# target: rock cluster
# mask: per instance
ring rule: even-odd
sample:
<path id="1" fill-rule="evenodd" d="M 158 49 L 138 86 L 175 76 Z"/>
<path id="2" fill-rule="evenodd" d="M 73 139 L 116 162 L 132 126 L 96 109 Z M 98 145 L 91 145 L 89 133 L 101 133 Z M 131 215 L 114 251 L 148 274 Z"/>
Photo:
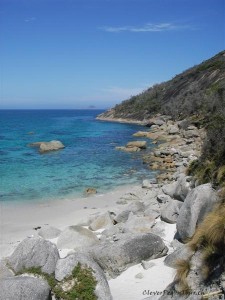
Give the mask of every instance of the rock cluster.
<path id="1" fill-rule="evenodd" d="M 87 248 L 84 248 L 82 253 L 78 251 L 69 255 L 65 258 L 60 258 L 59 251 L 54 243 L 39 237 L 27 238 L 20 243 L 11 256 L 6 258 L 0 262 L 0 272 L 1 276 L 0 281 L 0 299 L 4 299 L 13 300 L 17 299 L 42 300 L 48 300 L 52 299 L 52 292 L 50 287 L 45 278 L 45 273 L 55 277 L 58 282 L 58 285 L 62 287 L 71 274 L 74 268 L 79 264 L 85 268 L 91 268 L 93 275 L 97 282 L 95 292 L 97 299 L 106 300 L 110 300 L 112 299 L 107 280 L 103 271 L 88 253 L 89 239 L 89 235 L 93 235 L 95 242 L 99 242 L 96 236 L 90 230 L 83 228 L 76 228 L 78 233 L 80 230 L 80 239 L 73 243 L 70 240 L 70 244 L 65 244 L 65 236 L 71 228 L 69 227 L 59 235 L 57 246 L 62 244 L 62 248 L 66 246 L 73 250 L 80 247 L 80 243 Z M 44 276 L 37 275 L 35 270 L 40 269 L 43 275 Z M 68 286 L 73 287 L 73 283 L 69 282 Z"/>
<path id="2" fill-rule="evenodd" d="M 149 122 L 153 124 L 150 131 L 139 132 L 134 135 L 147 138 L 152 139 L 154 144 L 159 144 L 159 146 L 149 153 L 146 153 L 143 157 L 144 163 L 148 165 L 150 169 L 155 170 L 159 170 L 164 172 L 158 176 L 158 180 L 162 182 L 169 181 L 173 181 L 178 172 L 183 173 L 188 164 L 199 157 L 201 150 L 203 140 L 205 136 L 205 132 L 204 129 L 199 129 L 193 125 L 185 127 L 179 126 L 186 121 L 175 122 L 170 120 L 168 116 L 162 116 L 158 117 L 160 121 L 158 123 L 154 117 L 155 122 L 151 121 Z"/>

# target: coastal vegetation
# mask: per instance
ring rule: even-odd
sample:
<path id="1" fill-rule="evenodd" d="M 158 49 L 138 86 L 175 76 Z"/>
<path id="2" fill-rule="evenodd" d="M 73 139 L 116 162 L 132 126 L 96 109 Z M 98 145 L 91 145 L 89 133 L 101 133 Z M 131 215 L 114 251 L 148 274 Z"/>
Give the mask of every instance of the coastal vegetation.
<path id="1" fill-rule="evenodd" d="M 80 262 L 73 270 L 71 275 L 59 283 L 55 278 L 53 274 L 48 274 L 42 271 L 40 267 L 35 267 L 24 269 L 16 275 L 27 274 L 31 274 L 35 276 L 41 277 L 47 281 L 50 287 L 52 292 L 57 300 L 71 300 L 75 299 L 86 300 L 96 300 L 97 298 L 94 292 L 97 282 L 93 276 L 91 268 L 81 266 Z"/>
<path id="2" fill-rule="evenodd" d="M 225 71 L 225 50 L 212 58 L 177 75 L 169 81 L 157 84 L 138 95 L 134 96 L 118 105 L 113 108 L 113 118 L 130 118 L 138 120 L 148 119 L 157 113 L 170 115 L 175 119 L 179 119 L 190 118 L 200 126 L 206 124 L 211 117 L 211 113 L 217 113 L 219 108 L 223 107 L 225 79 L 224 75 Z M 107 117 L 107 112 L 105 114 Z"/>

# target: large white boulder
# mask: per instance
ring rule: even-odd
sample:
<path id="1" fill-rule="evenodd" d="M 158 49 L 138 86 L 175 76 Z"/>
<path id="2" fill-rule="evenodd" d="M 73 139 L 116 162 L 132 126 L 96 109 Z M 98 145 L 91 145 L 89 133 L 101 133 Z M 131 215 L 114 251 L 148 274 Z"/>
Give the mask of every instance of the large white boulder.
<path id="1" fill-rule="evenodd" d="M 99 243 L 99 241 L 97 237 L 91 230 L 84 228 L 81 226 L 75 225 L 77 226 L 70 226 L 68 227 L 64 230 L 62 232 L 59 236 L 57 243 L 57 247 L 60 249 L 71 249 L 86 248 L 94 245 L 98 243 Z"/>
<path id="2" fill-rule="evenodd" d="M 216 191 L 212 188 L 211 184 L 204 184 L 198 186 L 189 192 L 180 210 L 179 215 L 177 221 L 177 231 L 181 239 L 184 241 L 188 238 L 192 237 L 195 231 L 197 225 L 202 222 L 205 216 L 213 209 L 214 205 L 220 201 L 217 196 Z"/>
<path id="3" fill-rule="evenodd" d="M 42 272 L 50 274 L 54 272 L 56 263 L 59 258 L 59 254 L 56 246 L 52 243 L 41 238 L 36 237 L 34 238 L 27 238 L 20 243 L 17 247 L 13 253 L 8 259 L 8 264 L 15 272 L 19 272 L 25 269 L 33 267 L 41 267 Z"/>

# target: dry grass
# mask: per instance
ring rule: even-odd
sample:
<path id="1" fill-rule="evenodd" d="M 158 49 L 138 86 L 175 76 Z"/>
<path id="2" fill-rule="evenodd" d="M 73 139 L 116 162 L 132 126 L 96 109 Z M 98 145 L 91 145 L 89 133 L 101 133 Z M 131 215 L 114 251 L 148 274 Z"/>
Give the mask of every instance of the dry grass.
<path id="1" fill-rule="evenodd" d="M 190 270 L 190 262 L 185 260 L 178 260 L 176 263 L 177 272 L 176 275 L 176 279 L 179 285 L 179 289 L 183 292 L 187 292 L 187 294 L 190 290 L 189 287 L 187 283 L 187 277 Z"/>
<path id="2" fill-rule="evenodd" d="M 222 200 L 221 204 L 216 207 L 213 211 L 209 213 L 203 221 L 198 227 L 194 235 L 188 244 L 191 250 L 196 252 L 197 250 L 201 251 L 202 255 L 202 265 L 200 270 L 204 280 L 209 280 L 215 269 L 218 265 L 224 269 L 225 243 L 225 194 L 223 189 L 219 195 L 222 196 Z M 186 260 L 178 261 L 177 266 L 177 280 L 182 290 L 184 291 L 188 289 L 187 282 L 187 276 L 190 270 L 190 260 Z"/>
<path id="3" fill-rule="evenodd" d="M 198 248 L 203 247 L 209 245 L 213 247 L 219 248 L 224 246 L 225 240 L 225 204 L 224 204 L 217 206 L 212 212 L 208 214 L 201 224 L 200 224 L 190 242 L 189 241 L 189 246 L 192 250 L 196 251 Z"/>
<path id="4" fill-rule="evenodd" d="M 217 181 L 220 185 L 224 186 L 225 184 L 225 165 L 221 166 L 218 170 L 217 175 Z"/>

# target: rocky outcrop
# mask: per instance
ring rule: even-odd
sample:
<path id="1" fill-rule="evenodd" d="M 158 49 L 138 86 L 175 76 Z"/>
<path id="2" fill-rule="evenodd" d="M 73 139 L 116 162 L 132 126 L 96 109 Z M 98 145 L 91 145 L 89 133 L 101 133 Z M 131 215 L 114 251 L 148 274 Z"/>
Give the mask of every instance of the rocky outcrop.
<path id="1" fill-rule="evenodd" d="M 31 143 L 30 145 L 31 147 L 35 147 L 39 148 L 39 152 L 41 153 L 50 152 L 48 151 L 53 151 L 65 148 L 65 147 L 61 141 L 53 140 L 49 142 L 39 142 Z"/>
<path id="2" fill-rule="evenodd" d="M 21 271 L 32 267 L 41 268 L 42 272 L 50 274 L 54 273 L 56 263 L 59 258 L 59 254 L 57 249 L 55 245 L 50 242 L 45 240 L 41 238 L 27 238 L 21 242 L 17 247 L 13 253 L 7 260 L 8 265 L 16 272 L 20 272 Z"/>
<path id="3" fill-rule="evenodd" d="M 0 299 L 3 300 L 15 300 L 19 299 L 26 300 L 50 300 L 51 298 L 50 288 L 48 284 L 45 280 L 38 278 L 31 277 L 25 276 L 18 276 L 11 278 L 7 278 L 0 280 Z"/>
<path id="4" fill-rule="evenodd" d="M 152 126 L 150 131 L 144 133 L 145 137 L 153 140 L 153 143 L 160 143 L 152 152 L 143 154 L 143 162 L 148 165 L 151 170 L 159 170 L 161 171 L 157 178 L 159 182 L 163 182 L 165 185 L 165 182 L 171 183 L 178 178 L 180 174 L 183 174 L 186 168 L 190 162 L 196 159 L 200 156 L 202 144 L 202 140 L 205 134 L 204 129 L 194 129 L 199 133 L 188 139 L 184 137 L 185 132 L 191 130 L 185 129 L 179 129 L 176 122 L 171 120 L 167 120 L 160 126 L 156 125 Z M 173 198 L 175 191 L 179 196 L 175 198 L 179 200 L 183 201 L 192 184 L 192 182 L 188 182 L 188 176 L 186 182 L 181 182 L 176 186 L 171 186 L 172 190 L 168 193 Z M 174 190 L 176 187 L 177 191 Z"/>

